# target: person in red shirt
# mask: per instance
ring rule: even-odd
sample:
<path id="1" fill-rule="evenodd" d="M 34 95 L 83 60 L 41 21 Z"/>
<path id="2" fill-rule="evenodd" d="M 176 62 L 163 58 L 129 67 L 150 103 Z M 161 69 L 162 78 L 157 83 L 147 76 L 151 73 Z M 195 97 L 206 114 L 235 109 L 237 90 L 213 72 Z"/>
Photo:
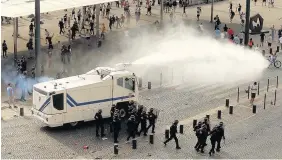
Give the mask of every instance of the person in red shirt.
<path id="1" fill-rule="evenodd" d="M 251 49 L 254 44 L 253 40 L 252 39 L 251 37 L 248 44 L 248 45 Z"/>
<path id="2" fill-rule="evenodd" d="M 233 35 L 234 35 L 234 31 L 230 28 L 229 27 L 227 31 L 228 35 L 228 39 L 229 38 Z"/>

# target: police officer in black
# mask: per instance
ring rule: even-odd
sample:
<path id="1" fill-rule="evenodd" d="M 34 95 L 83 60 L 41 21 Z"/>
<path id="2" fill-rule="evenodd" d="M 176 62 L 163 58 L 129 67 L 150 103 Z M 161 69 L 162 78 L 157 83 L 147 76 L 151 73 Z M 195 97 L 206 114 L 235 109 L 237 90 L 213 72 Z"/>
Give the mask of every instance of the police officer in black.
<path id="1" fill-rule="evenodd" d="M 203 124 L 206 125 L 208 133 L 209 131 L 210 133 L 210 123 L 208 119 L 209 118 L 205 118 Z"/>
<path id="2" fill-rule="evenodd" d="M 210 149 L 209 154 L 210 156 L 215 153 L 214 149 L 215 149 L 216 142 L 218 138 L 218 126 L 216 125 L 212 130 L 209 135 L 210 135 L 211 147 L 212 145 L 211 151 Z"/>
<path id="3" fill-rule="evenodd" d="M 199 140 L 199 144 L 197 148 L 196 149 L 196 150 L 198 153 L 200 149 L 202 154 L 203 152 L 204 154 L 204 149 L 208 135 L 207 127 L 206 125 L 202 125 L 202 128 L 200 130 Z"/>
<path id="4" fill-rule="evenodd" d="M 138 109 L 136 113 L 136 119 L 137 127 L 136 125 L 137 129 L 138 130 L 140 122 L 141 122 L 141 117 L 143 110 L 143 105 L 139 105 Z"/>
<path id="5" fill-rule="evenodd" d="M 114 137 L 114 143 L 118 143 L 118 139 L 117 141 L 121 127 L 121 122 L 118 116 L 118 114 L 115 114 L 113 118 L 112 127 L 113 125 Z"/>
<path id="6" fill-rule="evenodd" d="M 178 139 L 176 135 L 177 131 L 177 126 L 179 121 L 177 120 L 176 119 L 170 128 L 170 135 L 169 139 L 167 139 L 164 143 L 165 147 L 166 145 L 170 140 L 174 139 L 176 144 L 176 149 L 181 149 L 179 146 Z"/>
<path id="7" fill-rule="evenodd" d="M 222 139 L 226 140 L 225 139 L 224 129 L 223 126 L 223 122 L 220 122 L 218 128 L 217 126 L 218 130 L 218 136 L 216 140 L 217 144 L 217 146 L 216 151 L 219 152 L 220 152 L 221 145 L 220 144 Z"/>
<path id="8" fill-rule="evenodd" d="M 157 117 L 153 112 L 153 108 L 152 107 L 148 113 L 149 126 L 147 128 L 147 132 L 151 126 L 152 128 L 152 133 L 155 133 L 154 128 L 155 130 L 155 124 Z"/>
<path id="9" fill-rule="evenodd" d="M 201 121 L 199 122 L 198 123 L 194 128 L 194 131 L 197 138 L 197 142 L 194 148 L 196 149 L 196 147 L 197 149 L 200 144 L 200 130 L 202 126 L 202 122 Z"/>
<path id="10" fill-rule="evenodd" d="M 110 111 L 111 119 L 112 121 L 113 119 L 115 114 L 116 106 L 117 105 L 113 104 Z M 112 124 L 113 120 L 110 125 L 110 131 L 112 134 L 113 130 L 113 125 Z"/>
<path id="11" fill-rule="evenodd" d="M 147 116 L 146 111 L 142 111 L 141 118 L 140 116 L 141 129 L 138 133 L 139 137 L 142 132 L 145 133 L 142 135 L 147 136 Z"/>
<path id="12" fill-rule="evenodd" d="M 105 136 L 104 131 L 104 127 L 102 114 L 102 110 L 100 108 L 96 114 L 95 114 L 94 118 L 96 121 L 96 137 L 99 137 L 100 136 L 98 132 L 99 132 L 99 129 L 101 129 L 101 137 L 104 137 Z"/>
<path id="13" fill-rule="evenodd" d="M 136 127 L 135 116 L 133 115 L 131 115 L 127 123 L 127 127 L 128 135 L 127 140 L 128 142 L 131 137 L 132 137 L 134 140 L 136 132 Z"/>

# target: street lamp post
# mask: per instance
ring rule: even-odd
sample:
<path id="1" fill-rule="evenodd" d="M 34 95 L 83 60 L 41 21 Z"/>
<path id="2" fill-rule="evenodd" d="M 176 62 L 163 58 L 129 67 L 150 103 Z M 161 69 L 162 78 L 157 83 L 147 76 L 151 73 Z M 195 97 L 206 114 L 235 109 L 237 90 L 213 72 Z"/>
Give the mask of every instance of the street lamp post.
<path id="1" fill-rule="evenodd" d="M 161 7 L 160 12 L 160 23 L 162 26 L 163 22 L 163 0 L 160 0 L 160 9 Z"/>
<path id="2" fill-rule="evenodd" d="M 211 18 L 210 23 L 213 23 L 213 10 L 214 4 L 214 0 L 212 0 L 211 7 Z"/>
<path id="3" fill-rule="evenodd" d="M 35 52 L 36 68 L 36 75 L 39 75 L 40 66 L 38 65 L 40 65 L 38 56 L 39 56 L 41 48 L 40 39 L 40 0 L 35 0 Z"/>
<path id="4" fill-rule="evenodd" d="M 246 0 L 246 16 L 245 20 L 246 18 L 245 27 L 245 38 L 244 43 L 246 47 L 248 45 L 249 37 L 249 30 L 250 26 L 249 28 L 250 24 L 250 0 Z"/>

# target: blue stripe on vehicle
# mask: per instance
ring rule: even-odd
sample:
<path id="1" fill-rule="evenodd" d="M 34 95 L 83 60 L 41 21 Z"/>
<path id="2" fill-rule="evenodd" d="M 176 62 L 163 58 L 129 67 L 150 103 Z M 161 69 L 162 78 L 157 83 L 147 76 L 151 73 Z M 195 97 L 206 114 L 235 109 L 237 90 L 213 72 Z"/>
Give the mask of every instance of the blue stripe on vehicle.
<path id="1" fill-rule="evenodd" d="M 45 106 L 46 107 L 44 107 L 40 110 L 38 111 L 43 112 L 43 110 L 50 104 L 50 100 Z"/>
<path id="2" fill-rule="evenodd" d="M 67 93 L 67 97 L 70 101 L 71 102 L 76 106 L 78 106 L 78 103 L 68 94 Z"/>
<path id="3" fill-rule="evenodd" d="M 135 97 L 134 95 L 130 96 L 124 96 L 112 98 L 105 99 L 92 101 L 77 103 L 71 96 L 67 94 L 68 99 L 72 101 L 75 105 L 76 106 L 81 106 L 100 103 L 111 101 L 113 100 L 114 101 L 118 100 L 125 99 L 133 97 Z"/>
<path id="4" fill-rule="evenodd" d="M 51 100 L 50 96 L 42 105 L 39 110 L 40 111 L 44 109 L 47 105 L 47 103 L 50 103 L 50 98 Z"/>
<path id="5" fill-rule="evenodd" d="M 74 107 L 74 105 L 70 102 L 71 101 L 67 99 L 67 103 L 70 107 Z"/>

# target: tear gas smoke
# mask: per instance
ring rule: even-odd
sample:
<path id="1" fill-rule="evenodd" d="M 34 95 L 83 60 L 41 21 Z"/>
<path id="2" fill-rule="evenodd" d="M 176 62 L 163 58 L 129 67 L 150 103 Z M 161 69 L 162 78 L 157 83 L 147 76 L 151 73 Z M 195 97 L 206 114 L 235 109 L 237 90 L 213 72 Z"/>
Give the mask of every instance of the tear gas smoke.
<path id="1" fill-rule="evenodd" d="M 262 55 L 262 54 L 249 49 L 245 49 L 241 46 L 235 45 L 228 42 L 216 40 L 210 36 L 197 33 L 197 31 L 190 27 L 186 27 L 183 25 L 178 25 L 165 30 L 161 35 L 142 35 L 140 39 L 136 38 L 137 45 L 133 44 L 131 50 L 134 50 L 134 55 L 143 55 L 132 63 L 134 67 L 133 71 L 137 72 L 137 75 L 145 76 L 150 72 L 154 72 L 154 68 L 158 68 L 165 74 L 173 76 L 173 79 L 180 80 L 185 79 L 185 82 L 210 84 L 219 83 L 229 84 L 244 80 L 248 81 L 252 81 L 260 77 L 265 68 L 267 68 L 269 63 Z M 159 77 L 159 73 L 156 72 L 150 75 L 158 74 L 154 78 L 160 79 Z"/>
<path id="2" fill-rule="evenodd" d="M 27 92 L 32 92 L 33 88 L 33 85 L 38 83 L 52 80 L 54 79 L 46 76 L 38 77 L 36 79 L 29 77 L 22 78 L 24 77 L 20 75 L 19 75 L 16 70 L 12 65 L 5 65 L 7 66 L 2 66 L 1 75 L 1 79 L 5 86 L 1 86 L 4 88 L 10 83 L 11 84 L 18 89 L 23 90 Z M 15 93 L 16 95 L 16 97 L 20 97 L 21 91 Z"/>

